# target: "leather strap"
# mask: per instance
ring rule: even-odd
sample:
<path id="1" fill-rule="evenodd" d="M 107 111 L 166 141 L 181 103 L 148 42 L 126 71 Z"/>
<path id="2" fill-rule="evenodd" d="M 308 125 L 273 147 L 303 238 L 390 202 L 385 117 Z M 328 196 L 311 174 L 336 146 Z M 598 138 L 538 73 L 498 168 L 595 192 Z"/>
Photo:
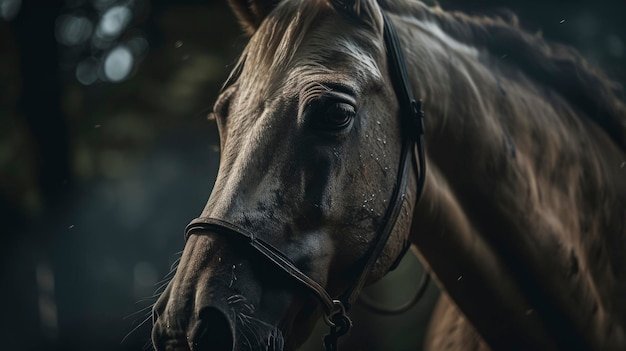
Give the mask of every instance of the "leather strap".
<path id="1" fill-rule="evenodd" d="M 338 299 L 333 299 L 325 288 L 304 273 L 287 257 L 278 249 L 253 233 L 235 224 L 216 218 L 195 218 L 185 229 L 185 239 L 192 235 L 213 232 L 221 234 L 235 234 L 241 238 L 247 239 L 249 245 L 301 285 L 308 289 L 319 301 L 324 311 L 324 318 L 331 330 L 324 340 L 325 349 L 334 351 L 337 347 L 337 339 L 348 332 L 353 323 L 346 314 L 357 298 L 377 260 L 383 251 L 394 228 L 406 196 L 406 186 L 410 173 L 409 159 L 415 152 L 419 167 L 415 163 L 415 158 L 411 158 L 418 174 L 417 200 L 419 200 L 424 187 L 426 168 L 424 152 L 424 133 L 422 103 L 414 99 L 407 72 L 404 58 L 395 29 L 386 14 L 383 13 L 384 23 L 384 39 L 387 50 L 387 58 L 391 80 L 399 102 L 401 125 L 403 132 L 400 159 L 396 178 L 389 205 L 383 217 L 383 224 L 373 241 L 372 245 L 364 257 L 364 263 L 359 276 L 350 287 Z"/>
<path id="2" fill-rule="evenodd" d="M 417 202 L 423 191 L 426 171 L 423 142 L 424 129 L 423 124 L 424 115 L 421 101 L 415 101 L 409 80 L 404 58 L 394 26 L 385 13 L 383 13 L 384 23 L 384 39 L 387 50 L 387 58 L 390 76 L 399 102 L 401 123 L 404 134 L 399 169 L 390 204 L 383 219 L 384 226 L 374 241 L 374 245 L 366 256 L 367 260 L 358 279 L 353 284 L 344 294 L 341 299 L 349 310 L 350 306 L 355 302 L 377 260 L 383 251 L 396 223 L 402 204 L 405 199 L 406 184 L 408 180 L 409 172 L 408 159 L 412 150 L 412 146 L 417 142 L 417 149 L 419 165 L 417 196 Z M 407 253 L 404 249 L 402 254 Z"/>
<path id="3" fill-rule="evenodd" d="M 314 296 L 318 299 L 324 311 L 324 315 L 329 318 L 338 313 L 342 313 L 344 309 L 340 301 L 333 300 L 323 287 L 296 267 L 294 263 L 279 250 L 269 243 L 258 237 L 246 229 L 232 223 L 216 218 L 200 217 L 191 221 L 187 226 L 185 230 L 185 241 L 192 235 L 209 232 L 226 235 L 231 233 L 248 240 L 249 244 L 257 251 L 271 261 L 274 265 L 279 267 L 303 286 L 309 289 Z"/>

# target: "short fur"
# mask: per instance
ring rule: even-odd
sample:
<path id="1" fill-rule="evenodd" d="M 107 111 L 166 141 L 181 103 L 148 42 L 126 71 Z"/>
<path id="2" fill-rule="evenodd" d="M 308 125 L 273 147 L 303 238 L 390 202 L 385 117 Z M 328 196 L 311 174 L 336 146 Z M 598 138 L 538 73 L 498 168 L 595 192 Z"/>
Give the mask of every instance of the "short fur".
<path id="1" fill-rule="evenodd" d="M 472 16 L 459 12 L 447 12 L 439 7 L 429 8 L 420 2 L 412 0 L 379 0 L 381 7 L 393 13 L 403 16 L 409 14 L 423 21 L 432 21 L 453 38 L 459 41 L 485 50 L 495 57 L 501 57 L 523 71 L 526 75 L 558 92 L 570 103 L 603 128 L 620 147 L 626 150 L 626 106 L 621 98 L 623 91 L 621 85 L 608 79 L 602 71 L 591 65 L 574 49 L 565 45 L 547 41 L 539 34 L 533 35 L 520 28 L 518 17 L 513 14 L 507 14 L 504 19 L 500 17 L 490 17 Z"/>
<path id="2" fill-rule="evenodd" d="M 451 13 L 410 0 L 285 0 L 281 2 L 232 0 L 231 5 L 251 38 L 232 77 L 215 106 L 222 144 L 220 171 L 203 216 L 225 218 L 274 243 L 306 273 L 332 293 L 342 293 L 357 273 L 353 268 L 368 250 L 393 185 L 401 135 L 397 114 L 398 103 L 388 77 L 380 11 L 386 11 L 398 32 L 416 97 L 425 100 L 428 175 L 422 199 L 416 204 L 415 179 L 411 179 L 393 235 L 370 279 L 378 280 L 395 260 L 407 236 L 415 244 L 445 292 L 431 325 L 428 346 L 438 350 L 491 349 L 504 350 L 626 350 L 626 107 L 618 96 L 619 88 L 573 50 L 522 31 L 514 15 L 504 19 Z M 284 334 L 286 348 L 293 349 L 309 334 L 320 310 L 275 276 L 259 268 L 254 255 L 245 255 L 230 240 L 208 233 L 190 238 L 173 281 L 155 307 L 154 342 L 158 349 L 177 344 L 184 351 L 190 341 L 209 333 L 198 329 L 205 311 L 235 329 L 246 324 L 229 316 L 235 311 L 264 323 L 260 344 Z M 336 89 L 356 111 L 352 127 L 339 137 L 323 137 L 312 126 L 325 116 L 313 107 Z M 234 293 L 246 302 L 244 311 L 236 311 L 224 301 Z"/>

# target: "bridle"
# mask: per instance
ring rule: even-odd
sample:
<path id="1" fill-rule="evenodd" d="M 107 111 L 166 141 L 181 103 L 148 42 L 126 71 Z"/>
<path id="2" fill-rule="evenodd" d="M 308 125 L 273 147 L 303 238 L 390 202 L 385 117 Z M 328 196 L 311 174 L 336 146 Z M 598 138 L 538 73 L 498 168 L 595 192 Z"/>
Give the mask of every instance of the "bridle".
<path id="1" fill-rule="evenodd" d="M 185 230 L 185 241 L 192 235 L 203 234 L 208 232 L 226 235 L 234 234 L 247 240 L 250 246 L 301 285 L 308 289 L 319 302 L 324 312 L 324 319 L 330 328 L 330 333 L 323 339 L 326 351 L 337 351 L 337 338 L 348 332 L 352 325 L 347 313 L 358 297 L 376 261 L 381 254 L 393 230 L 406 196 L 407 182 L 410 174 L 409 157 L 418 173 L 417 200 L 419 200 L 424 187 L 426 171 L 424 152 L 424 133 L 422 104 L 413 98 L 413 93 L 408 78 L 405 62 L 395 28 L 384 12 L 384 36 L 390 75 L 399 103 L 402 129 L 402 146 L 400 160 L 392 194 L 381 224 L 373 243 L 366 254 L 360 275 L 344 293 L 336 298 L 331 297 L 325 288 L 304 273 L 285 255 L 277 248 L 241 226 L 216 218 L 201 217 L 192 220 Z M 410 247 L 407 240 L 405 248 Z M 416 157 L 410 157 L 417 151 Z M 398 259 L 404 255 L 406 248 Z M 417 168 L 419 162 L 419 173 Z"/>

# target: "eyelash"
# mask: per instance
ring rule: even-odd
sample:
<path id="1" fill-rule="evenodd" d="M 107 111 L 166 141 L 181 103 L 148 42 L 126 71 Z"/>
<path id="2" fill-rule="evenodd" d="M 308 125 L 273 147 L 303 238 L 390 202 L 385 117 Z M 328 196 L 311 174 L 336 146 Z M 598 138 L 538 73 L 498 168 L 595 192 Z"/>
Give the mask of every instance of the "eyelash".
<path id="1" fill-rule="evenodd" d="M 347 133 L 352 125 L 357 113 L 355 106 L 351 103 L 333 96 L 326 96 L 315 100 L 308 105 L 306 110 L 307 116 L 314 130 L 328 136 L 339 136 Z"/>

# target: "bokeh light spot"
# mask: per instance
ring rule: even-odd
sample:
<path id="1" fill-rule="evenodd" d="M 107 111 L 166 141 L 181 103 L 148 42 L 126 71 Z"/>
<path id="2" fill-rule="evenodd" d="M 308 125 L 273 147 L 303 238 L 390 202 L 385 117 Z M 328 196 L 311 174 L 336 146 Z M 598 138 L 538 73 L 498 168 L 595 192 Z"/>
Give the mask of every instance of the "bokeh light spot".
<path id="1" fill-rule="evenodd" d="M 118 46 L 109 52 L 104 61 L 104 72 L 106 79 L 113 82 L 117 82 L 127 78 L 132 69 L 134 61 L 133 55 L 127 47 L 123 46 Z"/>
<path id="2" fill-rule="evenodd" d="M 125 44 L 130 50 L 135 58 L 142 57 L 147 53 L 149 47 L 149 43 L 144 37 L 140 36 L 135 36 L 127 41 Z"/>
<path id="3" fill-rule="evenodd" d="M 616 35 L 613 34 L 608 36 L 606 41 L 607 49 L 610 55 L 617 58 L 621 58 L 624 54 L 626 48 L 622 40 Z"/>
<path id="4" fill-rule="evenodd" d="M 88 18 L 71 15 L 62 15 L 57 20 L 55 26 L 55 33 L 57 41 L 62 44 L 68 46 L 73 46 L 81 44 L 88 40 L 90 37 L 94 26 Z"/>
<path id="5" fill-rule="evenodd" d="M 113 6 L 105 12 L 98 25 L 97 34 L 98 36 L 109 39 L 118 37 L 120 34 L 126 27 L 129 23 L 132 17 L 132 12 L 127 6 Z"/>
<path id="6" fill-rule="evenodd" d="M 18 13 L 21 6 L 21 0 L 0 0 L 0 19 L 9 20 L 13 19 Z"/>
<path id="7" fill-rule="evenodd" d="M 76 77 L 79 82 L 84 85 L 90 85 L 96 82 L 98 78 L 98 61 L 94 58 L 89 58 L 82 61 L 77 65 L 76 70 Z"/>

